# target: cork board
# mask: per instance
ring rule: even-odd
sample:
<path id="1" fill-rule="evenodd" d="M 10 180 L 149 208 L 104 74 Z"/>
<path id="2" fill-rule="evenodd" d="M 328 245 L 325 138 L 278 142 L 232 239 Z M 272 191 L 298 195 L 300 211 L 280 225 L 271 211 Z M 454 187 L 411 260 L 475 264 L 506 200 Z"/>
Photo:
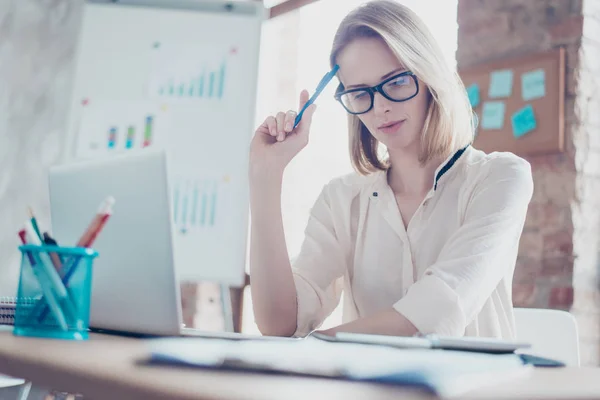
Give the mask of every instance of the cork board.
<path id="1" fill-rule="evenodd" d="M 564 148 L 565 56 L 564 48 L 518 58 L 501 60 L 458 71 L 467 90 L 472 107 L 478 118 L 478 124 L 473 146 L 486 152 L 499 151 L 509 151 L 519 155 L 532 155 L 562 152 Z"/>

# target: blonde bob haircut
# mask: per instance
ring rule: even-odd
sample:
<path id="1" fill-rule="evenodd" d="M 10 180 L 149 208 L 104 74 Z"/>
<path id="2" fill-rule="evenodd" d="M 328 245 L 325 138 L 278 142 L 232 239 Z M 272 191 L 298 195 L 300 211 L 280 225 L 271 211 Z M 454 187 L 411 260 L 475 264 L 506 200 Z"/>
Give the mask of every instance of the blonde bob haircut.
<path id="1" fill-rule="evenodd" d="M 405 68 L 413 72 L 421 82 L 427 86 L 430 99 L 427 113 L 422 132 L 419 159 L 422 164 L 435 157 L 445 158 L 472 142 L 474 131 L 473 113 L 462 81 L 455 70 L 447 63 L 439 46 L 429 30 L 418 16 L 410 9 L 394 1 L 384 0 L 375 0 L 367 3 L 355 9 L 343 19 L 335 35 L 329 61 L 333 67 L 340 52 L 355 39 L 364 38 L 376 38 L 384 41 Z M 349 114 L 349 143 L 352 165 L 357 172 L 363 175 L 390 168 L 389 161 L 380 154 L 380 144 L 356 115 Z"/>

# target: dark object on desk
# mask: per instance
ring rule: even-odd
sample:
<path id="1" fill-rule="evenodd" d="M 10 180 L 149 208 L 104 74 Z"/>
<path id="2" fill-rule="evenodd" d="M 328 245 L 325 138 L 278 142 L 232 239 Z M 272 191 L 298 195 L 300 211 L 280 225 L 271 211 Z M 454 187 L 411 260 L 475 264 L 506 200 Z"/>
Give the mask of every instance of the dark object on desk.
<path id="1" fill-rule="evenodd" d="M 519 354 L 519 356 L 522 360 L 524 364 L 528 364 L 532 365 L 536 367 L 566 367 L 566 364 L 560 361 L 547 358 L 533 355 L 525 354 Z"/>

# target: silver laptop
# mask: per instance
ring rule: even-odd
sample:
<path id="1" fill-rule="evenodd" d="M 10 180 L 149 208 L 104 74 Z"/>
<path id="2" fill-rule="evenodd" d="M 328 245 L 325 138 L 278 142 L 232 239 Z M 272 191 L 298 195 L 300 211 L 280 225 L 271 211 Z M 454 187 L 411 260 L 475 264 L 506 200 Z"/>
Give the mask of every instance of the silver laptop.
<path id="1" fill-rule="evenodd" d="M 55 238 L 63 245 L 74 245 L 93 217 L 106 196 L 113 196 L 116 200 L 112 216 L 92 247 L 98 251 L 99 255 L 94 264 L 90 327 L 103 330 L 136 334 L 165 336 L 186 335 L 240 338 L 262 338 L 258 335 L 244 335 L 227 331 L 217 332 L 183 327 L 179 283 L 174 258 L 173 230 L 168 173 L 168 157 L 166 151 L 145 149 L 88 161 L 78 161 L 51 168 L 49 174 L 49 186 L 52 228 Z"/>

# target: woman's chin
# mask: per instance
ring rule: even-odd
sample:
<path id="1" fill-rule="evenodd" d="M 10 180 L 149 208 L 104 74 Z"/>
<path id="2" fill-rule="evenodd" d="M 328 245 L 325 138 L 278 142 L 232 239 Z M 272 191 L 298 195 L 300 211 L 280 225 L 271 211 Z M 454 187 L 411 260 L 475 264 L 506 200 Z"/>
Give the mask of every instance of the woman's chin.
<path id="1" fill-rule="evenodd" d="M 406 153 L 415 152 L 413 153 L 418 154 L 419 148 L 419 142 L 417 138 L 411 138 L 399 136 L 392 137 L 386 137 L 379 139 L 381 143 L 387 147 L 388 151 L 392 151 Z"/>

